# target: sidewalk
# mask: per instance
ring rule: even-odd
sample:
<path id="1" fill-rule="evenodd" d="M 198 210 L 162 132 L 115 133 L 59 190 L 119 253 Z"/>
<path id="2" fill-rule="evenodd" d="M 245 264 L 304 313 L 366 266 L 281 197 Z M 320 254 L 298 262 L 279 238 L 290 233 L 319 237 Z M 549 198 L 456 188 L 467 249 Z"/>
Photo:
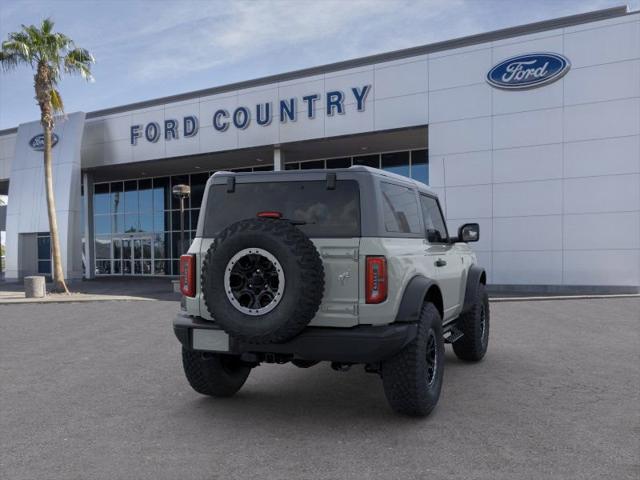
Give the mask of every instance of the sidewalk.
<path id="1" fill-rule="evenodd" d="M 68 286 L 71 294 L 48 293 L 45 298 L 25 298 L 23 283 L 16 283 L 0 282 L 0 304 L 46 303 L 111 301 L 115 300 L 124 301 L 151 301 L 156 300 L 179 301 L 181 295 L 173 292 L 171 279 L 167 278 L 103 278 L 93 280 L 69 282 Z M 47 291 L 49 291 L 51 284 L 47 284 Z"/>

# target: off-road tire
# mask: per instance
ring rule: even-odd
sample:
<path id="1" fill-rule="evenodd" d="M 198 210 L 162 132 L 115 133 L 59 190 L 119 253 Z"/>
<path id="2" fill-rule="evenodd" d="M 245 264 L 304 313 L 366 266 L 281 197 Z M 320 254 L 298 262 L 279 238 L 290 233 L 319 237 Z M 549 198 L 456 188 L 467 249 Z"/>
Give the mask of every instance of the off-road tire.
<path id="1" fill-rule="evenodd" d="M 291 339 L 302 331 L 315 315 L 321 303 L 324 291 L 324 270 L 322 261 L 318 252 L 311 240 L 299 229 L 284 219 L 256 218 L 236 222 L 220 232 L 208 250 L 204 258 L 201 277 L 201 286 L 205 304 L 212 318 L 231 336 L 243 342 L 260 344 L 281 342 Z M 245 314 L 232 305 L 224 289 L 223 279 L 229 260 L 238 252 L 247 248 L 262 248 L 275 257 L 282 266 L 285 279 L 285 287 L 282 298 L 274 309 L 262 315 L 252 316 Z"/>
<path id="2" fill-rule="evenodd" d="M 385 394 L 390 405 L 396 412 L 407 415 L 420 417 L 428 415 L 435 407 L 439 398 L 443 380 L 444 370 L 444 344 L 441 317 L 436 307 L 430 303 L 424 303 L 418 324 L 418 331 L 416 337 L 395 356 L 383 362 L 381 372 Z M 435 343 L 435 372 L 430 383 L 428 379 L 427 346 L 430 337 Z"/>
<path id="3" fill-rule="evenodd" d="M 453 351 L 459 359 L 471 362 L 476 362 L 481 360 L 487 352 L 489 336 L 490 319 L 489 308 L 489 300 L 485 285 L 479 284 L 475 302 L 469 311 L 463 314 L 459 317 L 457 326 L 463 332 L 463 336 L 452 344 Z"/>
<path id="4" fill-rule="evenodd" d="M 183 347 L 182 352 L 183 367 L 185 375 L 191 386 L 195 391 L 201 394 L 216 397 L 229 397 L 234 395 L 244 384 L 251 370 L 251 366 L 244 363 L 236 356 L 188 350 Z"/>

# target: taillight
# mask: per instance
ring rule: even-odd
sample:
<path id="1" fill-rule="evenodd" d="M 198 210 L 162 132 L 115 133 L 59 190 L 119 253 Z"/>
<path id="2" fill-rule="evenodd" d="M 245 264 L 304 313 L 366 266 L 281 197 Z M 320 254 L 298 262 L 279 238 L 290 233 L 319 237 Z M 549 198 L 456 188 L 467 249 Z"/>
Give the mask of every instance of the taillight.
<path id="1" fill-rule="evenodd" d="M 387 297 L 387 269 L 386 258 L 382 256 L 366 256 L 366 276 L 365 280 L 366 290 L 366 303 L 375 304 L 385 301 Z"/>
<path id="2" fill-rule="evenodd" d="M 189 297 L 195 297 L 196 292 L 195 289 L 195 255 L 182 255 L 180 258 L 180 290 L 183 295 Z"/>
<path id="3" fill-rule="evenodd" d="M 277 211 L 264 211 L 256 213 L 258 214 L 256 215 L 261 218 L 273 218 L 278 219 L 282 218 L 282 213 Z"/>

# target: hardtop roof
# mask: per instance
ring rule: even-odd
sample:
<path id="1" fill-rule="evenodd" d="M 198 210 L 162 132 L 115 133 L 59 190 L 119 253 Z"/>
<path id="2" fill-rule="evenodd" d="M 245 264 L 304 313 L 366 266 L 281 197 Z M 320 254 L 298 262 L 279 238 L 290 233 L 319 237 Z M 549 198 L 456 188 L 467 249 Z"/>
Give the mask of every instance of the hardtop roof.
<path id="1" fill-rule="evenodd" d="M 330 173 L 337 173 L 337 179 L 340 179 L 339 173 L 345 173 L 376 176 L 388 181 L 388 180 L 415 188 L 419 191 L 435 196 L 437 196 L 434 190 L 427 185 L 410 178 L 391 172 L 371 167 L 361 165 L 357 165 L 346 168 L 328 169 L 291 170 L 271 171 L 247 172 L 218 171 L 213 174 L 209 181 L 214 184 L 221 184 L 225 183 L 227 178 L 232 177 L 237 177 L 240 179 L 252 178 L 255 182 L 267 182 L 273 180 L 273 177 L 285 177 L 292 181 L 303 181 L 316 180 Z"/>

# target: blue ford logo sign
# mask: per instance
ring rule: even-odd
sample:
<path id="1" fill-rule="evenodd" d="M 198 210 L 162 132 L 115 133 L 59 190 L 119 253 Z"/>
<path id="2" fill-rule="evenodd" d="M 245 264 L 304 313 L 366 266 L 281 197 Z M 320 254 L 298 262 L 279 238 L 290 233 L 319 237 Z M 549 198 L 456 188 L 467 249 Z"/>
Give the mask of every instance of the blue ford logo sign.
<path id="1" fill-rule="evenodd" d="M 44 151 L 45 145 L 44 134 L 38 134 L 31 138 L 29 144 L 34 150 L 39 151 Z M 54 133 L 52 133 L 52 140 L 51 144 L 52 148 L 58 143 L 59 137 Z"/>
<path id="2" fill-rule="evenodd" d="M 531 54 L 521 55 L 507 59 L 498 64 L 491 69 L 487 75 L 487 82 L 497 88 L 511 90 L 535 88 L 552 82 L 559 79 L 567 73 L 570 67 L 570 63 L 568 59 L 560 54 L 550 53 L 533 53 Z"/>

